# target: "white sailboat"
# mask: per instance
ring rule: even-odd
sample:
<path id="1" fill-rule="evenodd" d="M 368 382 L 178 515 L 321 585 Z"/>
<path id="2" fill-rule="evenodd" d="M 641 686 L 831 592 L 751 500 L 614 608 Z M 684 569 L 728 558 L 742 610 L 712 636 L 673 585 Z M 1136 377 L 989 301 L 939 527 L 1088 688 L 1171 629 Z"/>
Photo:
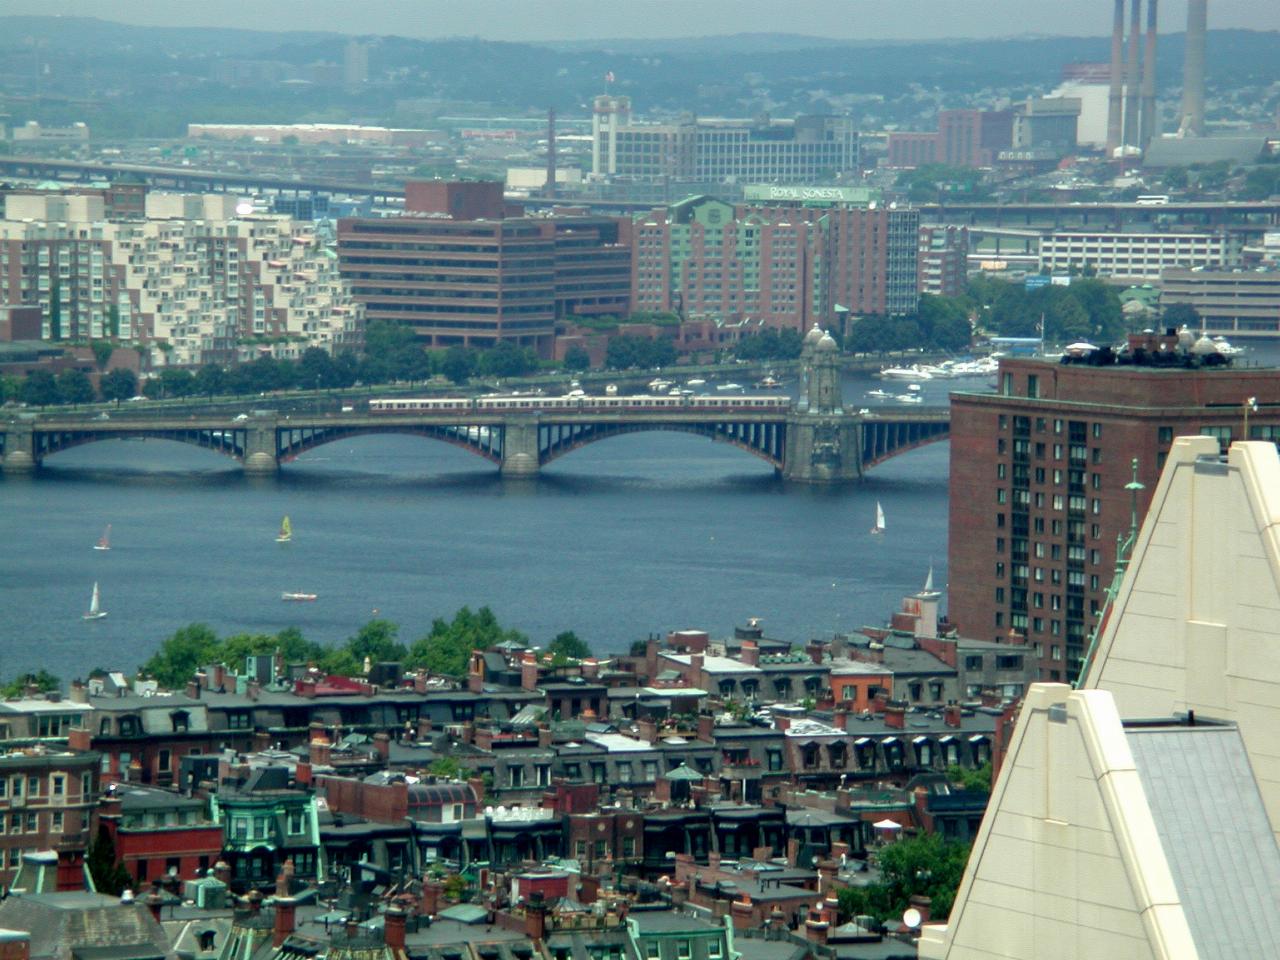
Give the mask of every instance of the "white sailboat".
<path id="1" fill-rule="evenodd" d="M 87 621 L 101 619 L 107 617 L 107 612 L 101 609 L 100 602 L 99 584 L 95 580 L 93 588 L 89 610 L 82 615 L 82 619 Z"/>
<path id="2" fill-rule="evenodd" d="M 100 551 L 106 551 L 110 550 L 110 541 L 111 525 L 107 524 L 105 529 L 102 535 L 92 549 Z"/>
<path id="3" fill-rule="evenodd" d="M 876 509 L 876 518 L 875 525 L 871 528 L 870 533 L 874 535 L 880 535 L 884 533 L 886 524 L 885 519 L 885 515 L 881 503 L 877 500 Z"/>

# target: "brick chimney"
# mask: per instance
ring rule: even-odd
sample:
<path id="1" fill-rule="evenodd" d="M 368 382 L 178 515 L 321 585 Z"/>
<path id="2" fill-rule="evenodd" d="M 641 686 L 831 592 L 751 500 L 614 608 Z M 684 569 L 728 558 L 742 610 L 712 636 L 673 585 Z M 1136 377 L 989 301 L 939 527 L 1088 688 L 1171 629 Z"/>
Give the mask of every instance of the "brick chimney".
<path id="1" fill-rule="evenodd" d="M 874 642 L 868 643 L 867 652 L 867 659 L 871 662 L 882 664 L 884 661 L 884 643 Z"/>
<path id="2" fill-rule="evenodd" d="M 523 690 L 536 691 L 538 683 L 538 665 L 535 655 L 531 652 L 526 652 L 522 655 L 521 668 L 521 685 Z"/>
<path id="3" fill-rule="evenodd" d="M 279 948 L 294 931 L 296 927 L 296 912 L 297 900 L 291 896 L 277 896 L 274 901 L 274 914 L 272 938 L 273 946 Z"/>
<path id="4" fill-rule="evenodd" d="M 905 728 L 905 710 L 902 706 L 896 705 L 886 706 L 883 718 L 885 726 L 901 730 Z"/>
<path id="5" fill-rule="evenodd" d="M 805 937 L 812 942 L 824 945 L 827 943 L 830 926 L 823 903 L 819 902 L 809 909 L 805 923 Z"/>
<path id="6" fill-rule="evenodd" d="M 840 730 L 847 730 L 848 724 L 848 712 L 843 709 L 836 709 L 833 714 L 833 726 Z"/>
<path id="7" fill-rule="evenodd" d="M 83 728 L 74 728 L 68 731 L 68 750 L 77 753 L 81 753 L 89 751 L 92 747 L 92 735 L 89 729 Z"/>
<path id="8" fill-rule="evenodd" d="M 719 868 L 721 861 L 721 854 L 718 852 L 710 852 L 708 855 L 708 866 L 711 870 L 715 870 Z"/>
<path id="9" fill-rule="evenodd" d="M 390 737 L 388 733 L 384 732 L 374 734 L 373 741 L 374 748 L 384 763 L 389 762 L 390 748 Z"/>
<path id="10" fill-rule="evenodd" d="M 651 684 L 654 682 L 657 672 L 658 638 L 652 635 L 646 640 L 645 655 L 645 674 L 647 682 Z"/>
<path id="11" fill-rule="evenodd" d="M 554 733 L 549 727 L 540 727 L 538 730 L 538 742 L 539 748 L 546 749 L 551 747 L 553 743 Z"/>
<path id="12" fill-rule="evenodd" d="M 384 938 L 385 946 L 393 951 L 402 952 L 405 947 L 407 916 L 404 910 L 400 906 L 393 904 L 384 912 Z"/>
<path id="13" fill-rule="evenodd" d="M 420 716 L 417 723 L 417 736 L 419 740 L 426 740 L 430 738 L 433 731 L 433 722 L 431 717 L 427 716 L 424 717 Z"/>
<path id="14" fill-rule="evenodd" d="M 582 676 L 587 679 L 597 679 L 599 675 L 599 661 L 595 658 L 590 657 L 583 660 L 581 666 Z"/>
<path id="15" fill-rule="evenodd" d="M 311 729 L 311 738 L 309 744 L 309 759 L 312 766 L 329 766 L 331 762 L 331 745 L 322 725 L 312 723 Z"/>
<path id="16" fill-rule="evenodd" d="M 595 902 L 599 897 L 600 882 L 598 877 L 586 874 L 581 877 L 579 888 L 579 902 L 585 905 L 589 905 Z"/>
<path id="17" fill-rule="evenodd" d="M 701 652 L 690 654 L 689 672 L 688 681 L 696 685 L 702 683 L 701 676 L 703 671 L 704 661 L 704 656 Z"/>
<path id="18" fill-rule="evenodd" d="M 909 899 L 909 905 L 918 910 L 922 918 L 922 925 L 930 921 L 931 903 L 931 897 L 920 895 L 912 895 Z"/>
<path id="19" fill-rule="evenodd" d="M 145 905 L 157 923 L 161 920 L 161 910 L 164 903 L 164 898 L 160 896 L 157 889 L 153 889 L 144 899 Z"/>
<path id="20" fill-rule="evenodd" d="M 759 666 L 760 650 L 758 643 L 753 640 L 744 640 L 741 645 L 739 659 L 744 664 L 751 666 Z"/>
<path id="21" fill-rule="evenodd" d="M 788 730 L 790 725 L 790 717 L 778 715 L 774 717 L 774 725 L 776 730 L 784 732 Z"/>
<path id="22" fill-rule="evenodd" d="M 824 649 L 823 645 L 815 641 L 806 644 L 805 651 L 810 657 L 812 662 L 819 665 L 823 663 L 823 657 Z"/>
<path id="23" fill-rule="evenodd" d="M 957 704 L 950 704 L 945 707 L 944 712 L 944 721 L 946 726 L 955 728 L 959 728 L 962 724 L 962 708 Z"/>
<path id="24" fill-rule="evenodd" d="M 545 900 L 541 891 L 536 891 L 525 905 L 525 934 L 527 938 L 536 943 L 540 943 L 544 937 L 545 929 Z"/>
<path id="25" fill-rule="evenodd" d="M 87 690 L 83 682 L 77 679 L 70 684 L 68 698 L 72 703 L 84 704 L 88 702 L 88 695 Z"/>
<path id="26" fill-rule="evenodd" d="M 484 665 L 483 653 L 475 650 L 469 662 L 467 678 L 467 689 L 473 693 L 482 693 L 484 685 Z"/>
<path id="27" fill-rule="evenodd" d="M 697 739 L 701 741 L 715 743 L 715 719 L 713 715 L 709 714 L 700 714 L 697 719 Z"/>
<path id="28" fill-rule="evenodd" d="M 656 742 L 657 738 L 657 727 L 655 722 L 650 719 L 639 719 L 637 722 L 637 732 L 640 740 L 650 743 Z"/>
<path id="29" fill-rule="evenodd" d="M 472 777 L 467 781 L 471 786 L 477 798 L 477 802 L 483 802 L 485 798 L 484 779 L 480 777 Z"/>
<path id="30" fill-rule="evenodd" d="M 312 779 L 312 768 L 310 763 L 305 761 L 299 761 L 295 767 L 295 780 L 297 784 L 304 786 L 310 785 Z"/>
<path id="31" fill-rule="evenodd" d="M 420 911 L 421 915 L 427 917 L 431 917 L 438 913 L 443 886 L 439 881 L 432 879 L 424 879 L 422 886 L 422 891 Z"/>
<path id="32" fill-rule="evenodd" d="M 194 679 L 187 682 L 185 691 L 188 698 L 193 699 L 199 699 L 200 697 L 201 687 L 197 680 Z"/>

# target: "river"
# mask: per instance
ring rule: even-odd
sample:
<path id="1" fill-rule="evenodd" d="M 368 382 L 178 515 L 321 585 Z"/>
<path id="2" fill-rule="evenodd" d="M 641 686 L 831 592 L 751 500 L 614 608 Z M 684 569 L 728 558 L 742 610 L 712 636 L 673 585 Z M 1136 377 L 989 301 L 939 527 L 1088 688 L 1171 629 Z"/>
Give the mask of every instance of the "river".
<path id="1" fill-rule="evenodd" d="M 373 436 L 327 445 L 298 458 L 273 479 L 245 479 L 236 463 L 211 452 L 167 441 L 102 442 L 50 456 L 39 478 L 0 479 L 0 678 L 43 667 L 68 680 L 98 666 L 132 670 L 179 626 L 202 621 L 222 635 L 299 627 L 307 638 L 328 643 L 344 640 L 375 613 L 401 624 L 401 639 L 411 642 L 463 605 L 489 605 L 501 621 L 543 644 L 560 630 L 573 629 L 598 653 L 620 652 L 652 632 L 701 627 L 722 636 L 753 615 L 762 618 L 767 635 L 798 641 L 885 620 L 904 593 L 920 588 L 932 563 L 937 585 L 945 584 L 948 446 L 941 442 L 889 460 L 858 485 L 827 489 L 788 485 L 775 478 L 771 467 L 734 447 L 675 433 L 637 433 L 592 444 L 553 463 L 534 481 L 502 481 L 491 464 L 451 445 L 411 437 Z M 864 392 L 879 386 L 905 393 L 905 386 L 847 376 L 846 405 L 877 405 Z M 933 381 L 921 391 L 927 403 L 943 404 L 950 389 L 984 389 L 982 381 Z M 82 621 L 96 581 L 107 618 Z M 273 539 L 284 514 L 293 522 L 294 542 L 279 545 Z M 884 536 L 870 536 L 878 500 L 888 517 Z M 281 591 L 317 593 L 316 602 L 282 603 Z M 107 523 L 112 524 L 111 551 L 91 549 Z"/>

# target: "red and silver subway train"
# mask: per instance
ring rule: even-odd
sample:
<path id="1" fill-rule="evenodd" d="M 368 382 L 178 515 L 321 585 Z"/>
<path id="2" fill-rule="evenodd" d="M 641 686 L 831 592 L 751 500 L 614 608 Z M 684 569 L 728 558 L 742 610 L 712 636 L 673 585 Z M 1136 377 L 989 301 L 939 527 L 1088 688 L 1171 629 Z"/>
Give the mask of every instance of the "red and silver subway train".
<path id="1" fill-rule="evenodd" d="M 573 394 L 561 396 L 490 396 L 471 398 L 374 398 L 369 401 L 369 412 L 389 414 L 428 413 L 481 413 L 515 411 L 645 412 L 659 410 L 684 411 L 785 411 L 792 404 L 788 397 L 775 395 L 761 396 L 744 395 L 722 396 L 590 396 Z"/>

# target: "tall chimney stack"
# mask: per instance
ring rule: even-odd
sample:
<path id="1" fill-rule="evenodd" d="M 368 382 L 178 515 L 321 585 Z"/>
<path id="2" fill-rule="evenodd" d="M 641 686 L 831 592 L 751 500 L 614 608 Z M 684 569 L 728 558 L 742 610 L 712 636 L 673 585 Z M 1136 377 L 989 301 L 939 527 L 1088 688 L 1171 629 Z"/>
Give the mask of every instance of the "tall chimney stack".
<path id="1" fill-rule="evenodd" d="M 1139 146 L 1145 151 L 1154 137 L 1159 133 L 1157 120 L 1155 91 L 1156 87 L 1157 36 L 1158 28 L 1158 0 L 1148 0 L 1147 25 L 1143 66 L 1142 92 Z"/>
<path id="2" fill-rule="evenodd" d="M 555 198 L 557 194 L 557 164 L 556 141 L 556 116 L 554 107 L 548 109 L 547 128 L 547 151 L 545 195 L 549 198 Z"/>
<path id="3" fill-rule="evenodd" d="M 1123 59 L 1124 0 L 1114 0 L 1114 14 L 1111 53 L 1110 80 L 1108 112 L 1107 139 L 1106 143 L 1108 158 L 1111 158 L 1121 142 L 1121 128 L 1123 93 Z"/>
<path id="4" fill-rule="evenodd" d="M 1128 58 L 1125 83 L 1123 130 L 1123 144 L 1127 147 L 1137 147 L 1139 139 L 1139 93 L 1141 82 L 1140 47 L 1141 29 L 1141 12 L 1142 0 L 1131 0 L 1131 16 L 1128 40 Z"/>
<path id="5" fill-rule="evenodd" d="M 1205 56 L 1207 21 L 1207 0 L 1189 0 L 1188 9 L 1183 87 L 1182 114 L 1179 133 L 1184 136 L 1204 136 Z"/>

